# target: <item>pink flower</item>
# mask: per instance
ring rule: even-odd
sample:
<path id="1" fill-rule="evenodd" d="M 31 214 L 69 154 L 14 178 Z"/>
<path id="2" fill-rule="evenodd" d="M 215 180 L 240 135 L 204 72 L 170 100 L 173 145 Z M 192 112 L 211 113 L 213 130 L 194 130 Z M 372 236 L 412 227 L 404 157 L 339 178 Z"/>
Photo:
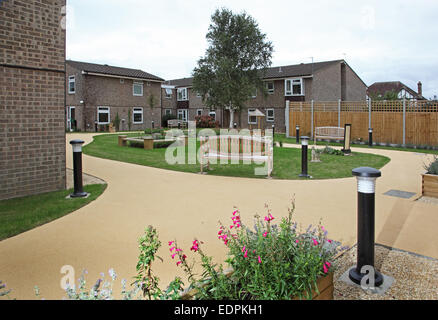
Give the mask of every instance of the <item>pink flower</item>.
<path id="1" fill-rule="evenodd" d="M 268 232 L 265 232 L 263 235 L 263 237 L 265 237 L 266 239 Z"/>
<path id="2" fill-rule="evenodd" d="M 169 241 L 168 244 L 170 246 L 175 242 L 173 241 Z"/>
<path id="3" fill-rule="evenodd" d="M 233 213 L 233 216 L 239 211 L 237 210 L 236 209 Z"/>
<path id="4" fill-rule="evenodd" d="M 218 235 L 221 235 L 223 231 L 222 228 L 220 231 L 219 229 Z"/>
<path id="5" fill-rule="evenodd" d="M 329 267 L 330 269 L 331 263 L 329 262 L 325 262 L 323 266 L 324 273 L 328 273 Z"/>
<path id="6" fill-rule="evenodd" d="M 176 247 L 172 247 L 168 250 L 170 250 L 171 253 L 175 248 Z"/>
<path id="7" fill-rule="evenodd" d="M 324 263 L 323 268 L 324 273 L 328 273 L 328 269 Z"/>
<path id="8" fill-rule="evenodd" d="M 258 262 L 259 264 L 262 263 L 261 257 L 259 255 L 258 257 Z"/>
<path id="9" fill-rule="evenodd" d="M 319 244 L 317 240 L 316 239 L 312 239 L 315 246 Z"/>
<path id="10" fill-rule="evenodd" d="M 244 257 L 245 259 L 247 256 L 248 250 L 245 250 Z"/>
<path id="11" fill-rule="evenodd" d="M 242 251 L 243 253 L 246 249 L 246 246 L 243 246 Z"/>
<path id="12" fill-rule="evenodd" d="M 177 254 L 178 253 L 173 253 L 172 255 L 172 259 L 174 259 L 174 258 Z"/>
<path id="13" fill-rule="evenodd" d="M 183 253 L 182 260 L 184 260 L 188 257 L 184 254 Z"/>
<path id="14" fill-rule="evenodd" d="M 268 222 L 269 222 L 275 219 L 269 212 L 268 216 L 265 216 L 264 220 Z"/>
<path id="15" fill-rule="evenodd" d="M 298 244 L 299 242 L 298 238 L 295 242 Z"/>
<path id="16" fill-rule="evenodd" d="M 175 264 L 178 266 L 180 266 L 178 265 L 182 263 L 182 261 L 179 261 Z"/>
<path id="17" fill-rule="evenodd" d="M 330 243 L 332 243 L 332 240 L 328 239 L 327 241 Z"/>

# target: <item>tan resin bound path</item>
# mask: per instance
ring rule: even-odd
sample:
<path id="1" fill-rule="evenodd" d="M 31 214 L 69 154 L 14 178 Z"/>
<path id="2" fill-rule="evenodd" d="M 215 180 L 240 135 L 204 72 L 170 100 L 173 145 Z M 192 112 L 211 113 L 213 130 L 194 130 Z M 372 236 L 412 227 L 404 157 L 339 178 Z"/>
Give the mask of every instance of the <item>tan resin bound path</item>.
<path id="1" fill-rule="evenodd" d="M 212 176 L 170 171 L 97 158 L 83 155 L 83 171 L 107 181 L 109 187 L 97 200 L 75 212 L 57 220 L 14 237 L 0 242 L 0 277 L 12 290 L 11 297 L 19 299 L 34 299 L 33 286 L 39 285 L 42 297 L 48 299 L 60 299 L 65 296 L 60 286 L 62 265 L 74 266 L 76 280 L 83 269 L 87 270 L 88 288 L 93 285 L 101 272 L 107 273 L 113 267 L 119 276 L 114 289 L 115 293 L 120 292 L 120 279 L 127 278 L 129 284 L 134 276 L 138 253 L 137 239 L 142 235 L 144 227 L 153 224 L 158 230 L 162 245 L 159 254 L 165 262 L 156 261 L 154 267 L 163 287 L 177 275 L 184 275 L 170 257 L 167 242 L 176 239 L 190 259 L 197 257 L 188 250 L 194 237 L 205 242 L 203 250 L 217 261 L 223 261 L 226 252 L 223 243 L 217 239 L 218 220 L 230 225 L 234 205 L 240 209 L 242 219 L 251 226 L 254 214 L 266 215 L 265 203 L 269 205 L 276 220 L 287 215 L 287 209 L 294 194 L 296 201 L 295 220 L 305 228 L 310 224 L 317 225 L 320 219 L 332 238 L 346 245 L 353 245 L 356 241 L 356 179 L 352 177 L 343 179 L 299 181 L 237 178 Z M 382 177 L 378 179 L 376 191 L 376 242 L 393 247 L 432 257 L 438 258 L 438 205 L 415 200 L 421 195 L 421 182 L 420 173 L 424 172 L 423 164 L 430 156 L 413 153 L 372 149 L 357 149 L 358 152 L 369 152 L 387 156 L 392 159 L 382 170 Z M 67 167 L 72 169 L 72 151 L 68 140 L 80 138 L 89 143 L 92 139 L 92 134 L 69 134 L 66 141 Z M 418 194 L 408 200 L 384 195 L 390 189 L 414 192 Z"/>

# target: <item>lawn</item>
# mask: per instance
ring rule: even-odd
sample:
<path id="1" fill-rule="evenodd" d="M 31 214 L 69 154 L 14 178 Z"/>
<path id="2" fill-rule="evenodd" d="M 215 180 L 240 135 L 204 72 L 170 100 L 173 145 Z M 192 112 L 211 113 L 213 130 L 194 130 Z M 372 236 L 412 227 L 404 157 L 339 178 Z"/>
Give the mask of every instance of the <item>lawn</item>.
<path id="1" fill-rule="evenodd" d="M 128 147 L 119 147 L 117 141 L 117 135 L 101 135 L 94 137 L 94 141 L 83 148 L 85 154 L 97 157 L 165 169 L 195 173 L 200 173 L 200 168 L 199 163 L 195 164 L 177 164 L 173 165 L 169 164 L 165 161 L 165 155 L 166 149 L 145 150 L 140 148 Z M 343 156 L 322 154 L 320 163 L 313 163 L 309 162 L 308 172 L 315 179 L 322 179 L 352 177 L 351 170 L 357 167 L 366 166 L 380 168 L 389 162 L 388 158 L 384 156 L 354 152 L 351 156 Z M 303 179 L 298 177 L 301 172 L 301 149 L 274 147 L 274 169 L 271 177 L 277 179 Z M 212 175 L 259 178 L 266 178 L 263 176 L 258 176 L 254 174 L 255 164 L 250 165 L 246 165 L 242 164 L 219 164 L 211 166 L 212 170 L 207 174 Z M 129 134 L 129 136 L 134 136 L 137 134 Z M 309 159 L 310 161 L 310 149 L 309 151 Z M 199 149 L 199 141 L 197 146 Z"/>
<path id="2" fill-rule="evenodd" d="M 66 199 L 66 197 L 73 192 L 73 189 L 53 192 L 19 198 L 4 200 L 0 201 L 0 240 L 8 238 L 59 218 L 84 206 L 94 200 L 103 193 L 106 188 L 106 184 L 85 185 L 83 190 L 91 194 L 88 198 L 84 198 Z"/>

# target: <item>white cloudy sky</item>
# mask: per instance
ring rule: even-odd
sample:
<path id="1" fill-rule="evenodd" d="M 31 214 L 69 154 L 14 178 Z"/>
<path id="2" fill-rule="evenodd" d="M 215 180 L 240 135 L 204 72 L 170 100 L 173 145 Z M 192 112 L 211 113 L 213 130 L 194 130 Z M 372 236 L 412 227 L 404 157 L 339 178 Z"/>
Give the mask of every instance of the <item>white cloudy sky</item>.
<path id="1" fill-rule="evenodd" d="M 207 44 L 205 38 L 212 14 L 217 8 L 226 7 L 237 13 L 245 11 L 255 19 L 274 47 L 272 65 L 277 66 L 306 62 L 331 60 L 344 58 L 369 86 L 376 81 L 402 81 L 416 91 L 418 80 L 423 82 L 423 95 L 430 98 L 438 94 L 438 0 L 387 0 L 373 1 L 331 0 L 269 0 L 150 0 L 67 0 L 67 58 L 71 59 L 140 69 L 166 79 L 189 77 L 199 57 L 204 55 Z"/>

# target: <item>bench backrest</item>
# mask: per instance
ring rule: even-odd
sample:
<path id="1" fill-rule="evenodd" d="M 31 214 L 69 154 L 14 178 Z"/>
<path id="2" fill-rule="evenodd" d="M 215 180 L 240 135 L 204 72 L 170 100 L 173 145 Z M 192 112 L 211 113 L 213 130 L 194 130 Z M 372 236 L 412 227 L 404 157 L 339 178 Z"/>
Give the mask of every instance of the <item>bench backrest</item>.
<path id="1" fill-rule="evenodd" d="M 200 136 L 201 148 L 201 152 L 206 153 L 212 153 L 232 156 L 242 154 L 251 155 L 249 154 L 266 155 L 272 153 L 272 142 L 270 138 L 265 136 L 256 136 L 234 135 L 221 135 L 219 136 Z"/>
<path id="2" fill-rule="evenodd" d="M 321 136 L 334 137 L 338 137 L 343 138 L 344 136 L 344 128 L 338 127 L 316 127 L 315 130 L 315 136 Z"/>
<path id="3" fill-rule="evenodd" d="M 186 122 L 182 120 L 176 119 L 171 119 L 167 121 L 168 127 L 178 126 L 178 123 L 181 123 L 181 126 L 184 126 Z"/>

